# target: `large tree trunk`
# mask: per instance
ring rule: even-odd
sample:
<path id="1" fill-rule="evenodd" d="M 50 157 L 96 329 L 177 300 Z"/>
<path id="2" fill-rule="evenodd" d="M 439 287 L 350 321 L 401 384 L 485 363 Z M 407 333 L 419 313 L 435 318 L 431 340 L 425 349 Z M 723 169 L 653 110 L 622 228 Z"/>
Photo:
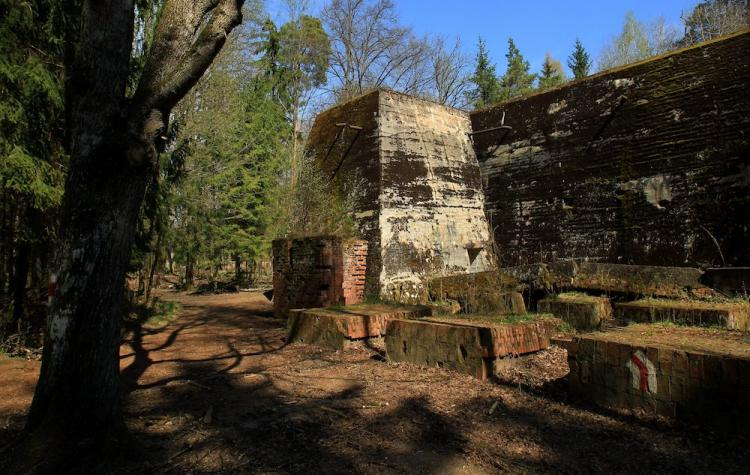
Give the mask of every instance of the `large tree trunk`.
<path id="1" fill-rule="evenodd" d="M 195 84 L 223 45 L 229 31 L 239 23 L 242 0 L 165 0 L 137 92 L 131 100 L 125 96 L 133 34 L 133 0 L 82 1 L 68 3 L 69 24 L 76 26 L 68 43 L 66 105 L 71 163 L 63 200 L 59 247 L 56 254 L 57 284 L 48 317 L 41 373 L 27 421 L 25 438 L 18 450 L 13 469 L 26 474 L 31 466 L 37 473 L 101 470 L 108 451 L 119 448 L 127 437 L 120 407 L 119 352 L 124 280 L 140 209 L 149 180 L 153 177 L 162 135 L 171 108 Z"/>
<path id="2" fill-rule="evenodd" d="M 80 18 L 80 36 L 69 46 L 78 49 L 69 70 L 66 92 L 71 161 L 62 209 L 59 247 L 57 251 L 57 288 L 48 317 L 41 372 L 28 418 L 26 430 L 33 442 L 27 446 L 44 452 L 30 454 L 33 460 L 48 456 L 56 464 L 65 452 L 87 441 L 94 446 L 121 440 L 125 430 L 120 410 L 119 371 L 119 348 L 123 285 L 139 209 L 150 174 L 147 166 L 132 166 L 128 156 L 132 149 L 127 146 L 125 96 L 133 28 L 133 3 L 110 0 L 93 5 L 85 2 Z"/>

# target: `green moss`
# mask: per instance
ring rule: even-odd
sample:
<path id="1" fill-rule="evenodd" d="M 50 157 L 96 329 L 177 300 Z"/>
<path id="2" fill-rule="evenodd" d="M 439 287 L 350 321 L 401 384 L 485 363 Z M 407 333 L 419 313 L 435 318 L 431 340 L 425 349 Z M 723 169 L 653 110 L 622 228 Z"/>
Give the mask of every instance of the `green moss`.
<path id="1" fill-rule="evenodd" d="M 566 292 L 557 295 L 553 297 L 560 300 L 568 301 L 585 302 L 596 303 L 606 299 L 607 298 L 594 296 L 581 292 L 577 292 L 573 291 L 571 292 Z"/>
<path id="2" fill-rule="evenodd" d="M 432 317 L 433 318 L 451 320 L 465 320 L 486 322 L 496 324 L 518 324 L 531 322 L 539 320 L 550 319 L 554 319 L 554 315 L 547 313 L 526 313 L 524 314 L 494 315 L 490 314 L 471 314 L 449 315 L 440 315 Z"/>
<path id="3" fill-rule="evenodd" d="M 671 299 L 645 298 L 631 302 L 637 304 L 645 304 L 654 307 L 659 307 L 663 308 L 677 306 L 681 308 L 709 309 L 726 305 L 743 307 L 750 312 L 750 302 L 744 298 L 736 298 L 714 297 L 715 298 L 701 300 L 693 299 Z"/>

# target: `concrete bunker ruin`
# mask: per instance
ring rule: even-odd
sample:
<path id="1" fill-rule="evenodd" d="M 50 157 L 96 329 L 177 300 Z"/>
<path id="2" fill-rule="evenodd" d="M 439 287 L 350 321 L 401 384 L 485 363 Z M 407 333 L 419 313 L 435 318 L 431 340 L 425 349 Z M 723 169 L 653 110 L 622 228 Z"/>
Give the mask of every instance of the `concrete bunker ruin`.
<path id="1" fill-rule="evenodd" d="M 323 112 L 316 118 L 308 140 L 308 149 L 323 172 L 331 177 L 332 187 L 345 195 L 353 207 L 355 219 L 362 237 L 370 243 L 367 264 L 367 294 L 376 297 L 404 302 L 418 302 L 426 299 L 422 281 L 427 276 L 480 272 L 490 268 L 488 255 L 489 231 L 484 212 L 484 201 L 479 167 L 471 145 L 469 116 L 465 112 L 387 90 L 376 90 Z"/>
<path id="2" fill-rule="evenodd" d="M 572 82 L 551 90 L 508 101 L 470 114 L 390 91 L 376 90 L 325 111 L 315 121 L 307 146 L 321 170 L 352 204 L 365 252 L 358 255 L 358 295 L 405 303 L 422 303 L 429 299 L 460 301 L 465 315 L 395 316 L 393 308 L 320 309 L 293 312 L 289 322 L 297 341 L 319 341 L 341 348 L 362 338 L 385 338 L 388 359 L 455 369 L 481 378 L 492 377 L 498 357 L 541 350 L 553 342 L 567 349 L 570 388 L 574 395 L 613 409 L 656 414 L 746 431 L 750 382 L 750 348 L 742 338 L 750 328 L 750 306 L 745 295 L 750 285 L 750 95 L 750 30 Z M 535 286 L 541 281 L 542 295 L 531 305 L 556 317 L 588 335 L 567 333 L 555 338 L 543 323 L 544 314 L 530 314 L 532 324 L 501 319 L 502 313 L 526 314 L 519 284 Z M 278 275 L 299 286 L 309 272 L 311 282 L 346 273 L 339 258 L 340 269 L 289 265 Z M 322 244 L 314 240 L 279 243 L 280 259 Z M 686 328 L 657 327 L 652 339 L 639 338 L 643 327 L 663 321 Z M 733 408 L 730 417 L 700 417 L 728 404 Z M 329 301 L 328 284 L 317 300 L 323 307 Z M 732 293 L 746 298 L 721 300 Z"/>
<path id="3" fill-rule="evenodd" d="M 493 247 L 501 267 L 567 260 L 654 266 L 735 267 L 750 266 L 750 95 L 745 94 L 750 81 L 750 32 L 744 32 L 625 67 L 600 73 L 529 97 L 514 99 L 470 114 L 395 92 L 376 90 L 320 113 L 313 126 L 306 146 L 334 187 L 350 199 L 362 238 L 369 243 L 366 285 L 368 295 L 409 303 L 426 299 L 423 282 L 430 277 L 480 272 L 491 268 L 488 250 Z"/>

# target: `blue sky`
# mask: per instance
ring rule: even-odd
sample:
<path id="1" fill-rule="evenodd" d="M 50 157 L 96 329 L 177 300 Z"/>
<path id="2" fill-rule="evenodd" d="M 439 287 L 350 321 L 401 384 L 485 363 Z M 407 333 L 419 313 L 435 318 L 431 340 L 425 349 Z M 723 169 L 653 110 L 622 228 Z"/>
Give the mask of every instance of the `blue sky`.
<path id="1" fill-rule="evenodd" d="M 486 41 L 497 70 L 501 74 L 504 70 L 508 36 L 512 37 L 524 56 L 531 64 L 532 70 L 539 71 L 547 51 L 564 64 L 573 47 L 576 37 L 580 38 L 594 60 L 607 42 L 620 32 L 626 12 L 631 9 L 639 20 L 649 22 L 662 16 L 667 23 L 679 28 L 681 12 L 692 9 L 698 0 L 512 0 L 393 0 L 402 23 L 412 27 L 418 35 L 441 35 L 451 38 L 460 37 L 465 51 L 473 57 L 476 51 L 477 38 L 480 34 Z M 283 0 L 266 0 L 269 11 L 278 19 Z M 314 14 L 326 0 L 309 0 Z"/>
<path id="2" fill-rule="evenodd" d="M 597 57 L 603 46 L 614 36 L 620 32 L 626 12 L 631 9 L 639 20 L 649 22 L 661 16 L 667 23 L 679 28 L 681 11 L 692 9 L 698 0 L 598 0 L 560 0 L 556 1 L 542 0 L 531 1 L 517 0 L 435 0 L 429 1 L 407 0 L 393 0 L 404 25 L 411 25 L 418 34 L 444 34 L 452 37 L 459 36 L 467 52 L 474 55 L 479 34 L 485 39 L 499 74 L 504 70 L 508 36 L 512 37 L 524 56 L 531 64 L 533 70 L 540 70 L 546 51 L 564 64 L 573 47 L 576 37 L 580 39 L 593 58 Z"/>

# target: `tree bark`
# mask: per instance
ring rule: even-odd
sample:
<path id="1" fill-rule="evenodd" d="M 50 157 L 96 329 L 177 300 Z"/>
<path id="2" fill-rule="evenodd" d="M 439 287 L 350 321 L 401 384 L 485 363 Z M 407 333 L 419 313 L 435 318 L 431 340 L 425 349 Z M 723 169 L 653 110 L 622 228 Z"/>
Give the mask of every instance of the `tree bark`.
<path id="1" fill-rule="evenodd" d="M 191 290 L 194 284 L 194 279 L 193 260 L 192 255 L 188 254 L 187 256 L 186 263 L 184 281 L 184 290 Z"/>
<path id="2" fill-rule="evenodd" d="M 159 233 L 157 239 L 152 258 L 153 258 L 150 269 L 148 281 L 146 289 L 146 299 L 147 305 L 150 300 L 151 293 L 154 283 L 154 277 L 156 269 L 159 264 L 161 252 L 162 234 L 163 233 Z"/>
<path id="3" fill-rule="evenodd" d="M 235 275 L 235 280 L 239 286 L 242 282 L 242 268 L 241 264 L 242 264 L 241 256 L 239 255 L 235 255 L 234 257 Z"/>
<path id="4" fill-rule="evenodd" d="M 173 259 L 174 253 L 171 246 L 171 244 L 168 249 L 167 256 L 167 265 L 168 273 L 171 275 L 175 274 L 174 273 L 174 257 Z"/>
<path id="5" fill-rule="evenodd" d="M 19 243 L 17 253 L 15 257 L 15 269 L 13 287 L 13 311 L 11 320 L 5 332 L 8 334 L 19 332 L 19 326 L 24 314 L 26 295 L 27 281 L 29 269 L 29 263 L 31 246 L 28 241 L 24 240 Z"/>
<path id="6" fill-rule="evenodd" d="M 66 115 L 71 163 L 63 200 L 59 246 L 56 253 L 57 285 L 48 316 L 41 372 L 27 420 L 26 436 L 15 459 L 15 470 L 25 473 L 101 471 L 111 459 L 110 455 L 129 441 L 121 412 L 119 378 L 119 351 L 124 281 L 140 209 L 149 181 L 153 176 L 169 112 L 176 102 L 195 84 L 223 45 L 227 35 L 240 21 L 242 0 L 165 0 L 141 80 L 132 99 L 125 97 L 133 33 L 133 0 L 84 1 L 67 3 L 70 24 L 75 26 L 67 40 Z"/>

